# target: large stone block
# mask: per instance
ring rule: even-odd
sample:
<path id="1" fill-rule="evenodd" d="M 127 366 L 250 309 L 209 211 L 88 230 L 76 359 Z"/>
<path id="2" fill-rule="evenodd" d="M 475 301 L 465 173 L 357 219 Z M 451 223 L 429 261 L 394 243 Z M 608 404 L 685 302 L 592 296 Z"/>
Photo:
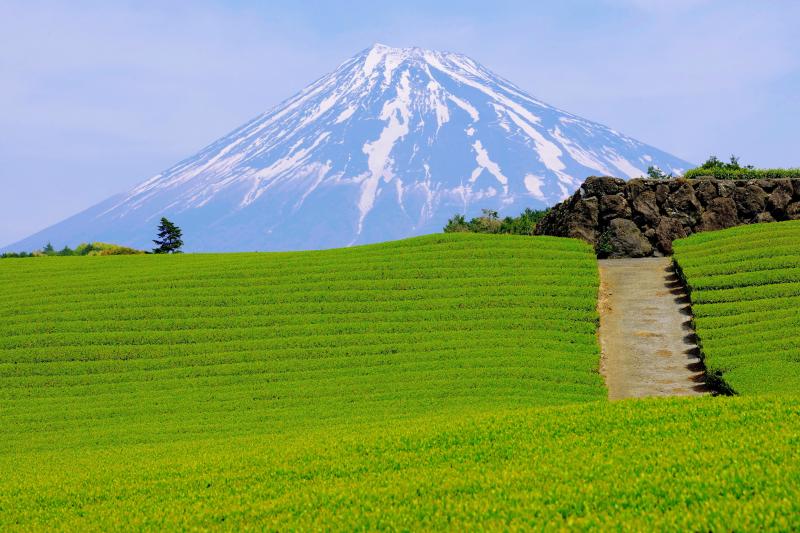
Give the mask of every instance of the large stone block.
<path id="1" fill-rule="evenodd" d="M 699 180 L 694 183 L 694 190 L 696 196 L 702 205 L 706 205 L 719 195 L 716 183 L 714 180 Z"/>
<path id="2" fill-rule="evenodd" d="M 732 198 L 728 197 L 719 197 L 714 199 L 710 202 L 701 216 L 700 222 L 696 228 L 697 231 L 711 231 L 723 229 L 735 226 L 740 224 L 736 205 Z"/>
<path id="3" fill-rule="evenodd" d="M 599 207 L 600 209 L 600 218 L 601 222 L 606 223 L 615 218 L 631 218 L 631 210 L 625 197 L 621 194 L 612 194 L 610 195 L 604 195 L 600 197 Z"/>
<path id="4" fill-rule="evenodd" d="M 656 245 L 659 250 L 666 255 L 671 255 L 673 252 L 672 242 L 677 239 L 686 237 L 689 233 L 684 225 L 674 218 L 663 217 L 659 222 L 655 230 L 655 235 Z"/>
<path id="5" fill-rule="evenodd" d="M 654 227 L 660 218 L 660 211 L 657 199 L 656 194 L 653 190 L 644 190 L 639 194 L 632 197 L 632 208 L 634 220 L 643 225 Z"/>
<path id="6" fill-rule="evenodd" d="M 702 206 L 696 196 L 690 183 L 685 182 L 678 184 L 667 198 L 664 208 L 665 213 L 670 217 L 679 220 L 683 225 L 692 227 L 696 224 L 700 217 Z"/>
<path id="7" fill-rule="evenodd" d="M 787 219 L 792 220 L 800 220 L 800 202 L 794 202 L 788 206 L 786 211 Z"/>
<path id="8" fill-rule="evenodd" d="M 757 215 L 765 210 L 765 206 L 767 195 L 761 188 L 756 185 L 748 182 L 745 186 L 737 186 L 733 194 L 733 198 L 737 207 L 739 217 L 744 221 L 754 220 Z"/>
<path id="9" fill-rule="evenodd" d="M 642 257 L 651 256 L 653 249 L 649 241 L 645 238 L 637 226 L 633 221 L 626 219 L 619 218 L 611 221 L 607 234 L 611 250 L 608 257 Z"/>

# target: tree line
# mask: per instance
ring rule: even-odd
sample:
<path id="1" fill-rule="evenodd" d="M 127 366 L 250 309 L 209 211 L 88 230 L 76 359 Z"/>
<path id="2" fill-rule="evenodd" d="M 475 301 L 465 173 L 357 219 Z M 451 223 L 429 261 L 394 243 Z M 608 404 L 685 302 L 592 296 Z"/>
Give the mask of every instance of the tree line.
<path id="1" fill-rule="evenodd" d="M 42 249 L 31 252 L 12 252 L 0 254 L 0 258 L 17 258 L 51 256 L 83 256 L 106 255 L 124 255 L 180 253 L 183 245 L 182 230 L 176 225 L 163 216 L 157 229 L 158 238 L 152 241 L 157 246 L 150 251 L 145 251 L 115 244 L 98 242 L 82 243 L 73 249 L 67 246 L 57 251 L 49 241 Z"/>
<path id="2" fill-rule="evenodd" d="M 508 216 L 500 219 L 497 211 L 489 209 L 482 209 L 482 215 L 468 220 L 461 214 L 456 214 L 449 220 L 444 228 L 445 233 L 464 232 L 496 234 L 533 235 L 537 222 L 543 218 L 550 210 L 533 210 L 527 207 L 519 216 L 515 217 Z"/>

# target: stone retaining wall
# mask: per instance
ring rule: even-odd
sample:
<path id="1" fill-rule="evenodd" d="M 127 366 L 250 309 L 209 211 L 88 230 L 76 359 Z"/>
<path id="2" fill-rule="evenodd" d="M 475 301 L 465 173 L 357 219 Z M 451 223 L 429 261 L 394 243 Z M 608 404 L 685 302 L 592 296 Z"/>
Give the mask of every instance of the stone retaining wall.
<path id="1" fill-rule="evenodd" d="M 589 177 L 574 195 L 556 206 L 537 225 L 535 234 L 580 238 L 592 244 L 600 257 L 641 257 L 672 253 L 672 241 L 696 232 L 717 230 L 744 224 L 800 219 L 800 179 L 752 180 L 719 180 L 710 178 L 665 180 L 635 179 L 627 181 L 610 177 Z"/>

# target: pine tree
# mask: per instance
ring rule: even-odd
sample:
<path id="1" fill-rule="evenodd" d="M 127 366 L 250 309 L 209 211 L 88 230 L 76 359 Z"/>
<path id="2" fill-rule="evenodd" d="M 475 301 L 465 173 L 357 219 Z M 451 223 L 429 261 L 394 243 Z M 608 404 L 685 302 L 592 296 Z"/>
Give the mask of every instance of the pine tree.
<path id="1" fill-rule="evenodd" d="M 183 245 L 182 236 L 182 231 L 173 223 L 163 216 L 161 222 L 158 228 L 158 235 L 159 239 L 153 241 L 158 247 L 153 249 L 153 253 L 157 254 L 166 253 L 181 253 L 180 249 Z"/>

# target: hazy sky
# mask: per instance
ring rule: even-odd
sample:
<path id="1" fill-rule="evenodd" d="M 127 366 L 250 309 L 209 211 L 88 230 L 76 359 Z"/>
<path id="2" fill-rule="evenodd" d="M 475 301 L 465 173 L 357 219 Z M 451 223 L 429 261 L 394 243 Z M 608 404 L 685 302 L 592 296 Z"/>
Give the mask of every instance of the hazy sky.
<path id="1" fill-rule="evenodd" d="M 380 0 L 254 2 L 236 1 L 149 2 L 0 0 L 0 246 L 20 239 L 150 177 L 284 99 L 376 41 L 393 46 L 417 46 L 463 52 L 548 103 L 609 126 L 689 161 L 699 162 L 712 153 L 724 156 L 734 153 L 757 166 L 800 166 L 800 39 L 797 35 L 799 0 L 686 0 L 420 1 L 384 2 Z"/>

